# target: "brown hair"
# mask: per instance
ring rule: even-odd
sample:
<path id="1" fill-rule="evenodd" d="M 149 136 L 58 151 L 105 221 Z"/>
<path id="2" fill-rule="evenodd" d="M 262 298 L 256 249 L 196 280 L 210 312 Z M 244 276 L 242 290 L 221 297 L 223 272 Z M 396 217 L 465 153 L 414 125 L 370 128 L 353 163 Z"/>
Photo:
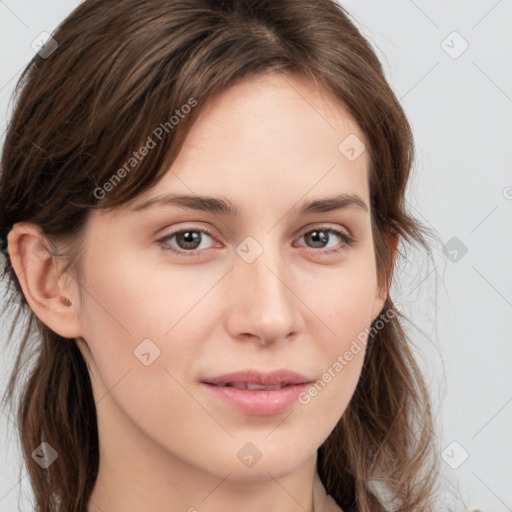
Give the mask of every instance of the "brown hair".
<path id="1" fill-rule="evenodd" d="M 165 174 L 201 109 L 212 97 L 241 78 L 262 73 L 299 73 L 325 88 L 346 107 L 366 136 L 371 159 L 370 182 L 372 225 L 379 283 L 390 283 L 395 265 L 384 235 L 393 233 L 409 243 L 417 242 L 429 252 L 425 236 L 428 230 L 405 211 L 405 192 L 414 154 L 411 129 L 372 48 L 339 5 L 330 0 L 166 0 L 86 0 L 52 34 L 58 46 L 47 55 L 35 55 L 17 84 L 15 109 L 7 132 L 1 160 L 0 223 L 6 257 L 3 272 L 10 284 L 9 306 L 17 305 L 10 338 L 22 314 L 26 318 L 25 329 L 5 398 L 11 403 L 25 367 L 28 374 L 16 407 L 20 434 L 38 512 L 85 512 L 97 475 L 99 459 L 95 404 L 87 367 L 75 341 L 59 336 L 38 319 L 30 309 L 5 249 L 5 236 L 16 222 L 25 221 L 41 226 L 54 257 L 66 260 L 64 270 L 78 277 L 80 246 L 89 212 L 96 208 L 116 208 L 149 188 Z M 368 345 L 361 377 L 347 410 L 318 453 L 318 470 L 327 491 L 345 512 L 384 511 L 390 502 L 396 511 L 431 511 L 436 460 L 430 455 L 434 437 L 429 395 L 399 319 L 404 316 L 398 312 L 373 335 Z M 162 131 L 160 142 L 120 180 L 113 182 L 113 170 L 120 169 L 156 129 L 192 100 L 198 103 L 177 124 Z M 32 460 L 30 454 L 44 440 L 59 452 L 59 460 L 44 471 Z M 107 182 L 113 184 L 108 194 L 99 193 Z M 388 296 L 383 312 L 395 307 Z"/>

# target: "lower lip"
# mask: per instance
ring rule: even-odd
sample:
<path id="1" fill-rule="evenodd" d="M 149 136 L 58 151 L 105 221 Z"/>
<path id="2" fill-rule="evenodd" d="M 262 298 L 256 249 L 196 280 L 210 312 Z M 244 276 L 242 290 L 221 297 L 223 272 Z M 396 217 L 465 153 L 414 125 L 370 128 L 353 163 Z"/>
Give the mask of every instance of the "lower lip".
<path id="1" fill-rule="evenodd" d="M 299 396 L 310 384 L 306 384 L 292 385 L 273 390 L 249 390 L 223 386 L 217 386 L 210 384 L 202 383 L 211 393 L 242 411 L 248 414 L 263 416 L 275 415 L 284 411 L 297 401 Z"/>

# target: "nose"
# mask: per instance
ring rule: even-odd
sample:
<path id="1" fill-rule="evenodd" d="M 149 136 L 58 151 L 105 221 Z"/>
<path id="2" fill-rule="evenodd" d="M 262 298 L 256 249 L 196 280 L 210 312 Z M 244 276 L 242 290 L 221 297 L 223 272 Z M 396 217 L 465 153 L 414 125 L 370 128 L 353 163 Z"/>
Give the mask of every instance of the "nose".
<path id="1" fill-rule="evenodd" d="M 301 328 L 300 300 L 297 296 L 294 288 L 293 277 L 290 268 L 278 250 L 271 250 L 266 246 L 262 253 L 251 263 L 236 255 L 233 269 L 230 273 L 230 298 L 227 302 L 229 309 L 228 313 L 227 328 L 232 337 L 239 340 L 250 340 L 267 345 L 280 341 L 289 341 L 297 335 Z"/>

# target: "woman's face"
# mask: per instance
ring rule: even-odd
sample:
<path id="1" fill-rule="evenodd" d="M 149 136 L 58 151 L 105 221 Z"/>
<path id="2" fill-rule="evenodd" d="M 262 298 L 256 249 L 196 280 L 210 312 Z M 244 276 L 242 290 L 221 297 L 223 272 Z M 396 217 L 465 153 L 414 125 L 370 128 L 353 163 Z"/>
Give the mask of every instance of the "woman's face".
<path id="1" fill-rule="evenodd" d="M 123 456 L 133 462 L 156 446 L 162 458 L 224 478 L 255 480 L 289 474 L 311 458 L 342 416 L 356 387 L 364 356 L 364 345 L 357 338 L 382 310 L 385 298 L 379 296 L 369 206 L 368 156 L 360 129 L 334 100 L 302 78 L 274 74 L 244 79 L 209 103 L 193 127 L 177 159 L 161 181 L 121 209 L 109 213 L 93 211 L 88 223 L 81 275 L 83 306 L 80 313 L 83 341 L 79 344 L 89 364 L 97 405 L 100 438 L 130 453 Z M 244 390 L 205 383 L 232 372 L 256 371 L 245 380 L 258 383 L 257 372 L 294 371 L 310 382 L 322 381 L 315 394 L 305 385 L 276 390 Z M 173 204 L 170 197 L 189 196 Z M 228 212 L 220 202 L 238 213 Z"/>

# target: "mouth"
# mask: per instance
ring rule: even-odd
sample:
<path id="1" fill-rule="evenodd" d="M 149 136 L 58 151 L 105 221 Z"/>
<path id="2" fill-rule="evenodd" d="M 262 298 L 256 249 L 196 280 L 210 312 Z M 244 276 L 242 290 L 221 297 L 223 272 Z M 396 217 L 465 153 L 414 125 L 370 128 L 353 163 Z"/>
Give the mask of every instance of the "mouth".
<path id="1" fill-rule="evenodd" d="M 249 369 L 205 379 L 201 382 L 215 386 L 234 387 L 241 389 L 258 390 L 270 390 L 279 389 L 283 387 L 301 384 L 307 384 L 313 381 L 305 376 L 292 370 L 284 369 L 275 370 L 270 372 Z"/>
<path id="2" fill-rule="evenodd" d="M 232 382 L 224 384 L 215 384 L 207 382 L 205 383 L 208 384 L 213 385 L 217 387 L 231 387 L 239 389 L 249 390 L 251 391 L 260 390 L 264 391 L 275 390 L 292 385 L 287 383 L 274 385 L 264 385 L 256 383 L 242 382 Z"/>
<path id="3" fill-rule="evenodd" d="M 212 396 L 231 407 L 250 415 L 263 416 L 271 416 L 285 411 L 298 401 L 298 397 L 313 381 L 301 374 L 288 370 L 278 370 L 271 372 L 264 372 L 253 370 L 247 370 L 202 380 L 201 382 Z"/>

